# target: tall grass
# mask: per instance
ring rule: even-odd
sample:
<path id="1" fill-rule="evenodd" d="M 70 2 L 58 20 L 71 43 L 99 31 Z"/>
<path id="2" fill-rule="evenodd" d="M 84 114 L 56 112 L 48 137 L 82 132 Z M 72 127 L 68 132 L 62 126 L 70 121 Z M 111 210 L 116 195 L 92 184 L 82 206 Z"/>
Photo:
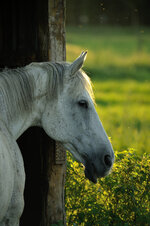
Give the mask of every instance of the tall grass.
<path id="1" fill-rule="evenodd" d="M 106 27 L 67 27 L 67 60 L 72 61 L 79 55 L 82 50 L 88 50 L 88 55 L 84 69 L 91 78 L 93 82 L 97 106 L 97 110 L 105 129 L 111 138 L 114 149 L 120 151 L 131 147 L 136 149 L 137 152 L 141 154 L 145 152 L 150 152 L 150 141 L 149 137 L 150 125 L 150 28 L 128 28 L 112 27 L 114 28 Z"/>

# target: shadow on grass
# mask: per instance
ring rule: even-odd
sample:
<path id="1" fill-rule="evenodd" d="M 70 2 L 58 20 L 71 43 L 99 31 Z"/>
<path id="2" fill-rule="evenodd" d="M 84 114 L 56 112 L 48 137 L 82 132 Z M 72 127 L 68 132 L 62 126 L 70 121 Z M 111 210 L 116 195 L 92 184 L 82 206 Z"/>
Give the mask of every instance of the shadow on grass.
<path id="1" fill-rule="evenodd" d="M 85 71 L 91 79 L 98 80 L 103 80 L 101 81 L 108 80 L 135 80 L 141 82 L 149 82 L 150 80 L 150 66 L 148 65 L 135 65 L 131 67 L 125 67 L 111 66 L 95 68 L 89 68 L 85 67 L 84 69 Z"/>

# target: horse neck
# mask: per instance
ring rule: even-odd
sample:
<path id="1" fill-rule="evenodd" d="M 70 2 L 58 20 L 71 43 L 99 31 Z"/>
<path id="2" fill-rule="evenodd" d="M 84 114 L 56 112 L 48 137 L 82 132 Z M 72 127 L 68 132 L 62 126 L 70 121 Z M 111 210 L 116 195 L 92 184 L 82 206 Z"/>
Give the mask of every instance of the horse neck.
<path id="1" fill-rule="evenodd" d="M 34 82 L 33 99 L 31 104 L 32 106 L 30 111 L 25 111 L 22 113 L 18 113 L 17 118 L 16 116 L 13 120 L 9 121 L 8 126 L 10 131 L 15 138 L 16 139 L 26 130 L 30 127 L 33 126 L 39 126 L 41 125 L 40 120 L 41 122 L 41 116 L 44 110 L 45 105 L 46 101 L 46 87 L 47 75 L 43 70 L 42 68 L 30 65 L 26 67 L 29 77 L 29 81 L 31 76 L 31 80 L 33 79 Z"/>

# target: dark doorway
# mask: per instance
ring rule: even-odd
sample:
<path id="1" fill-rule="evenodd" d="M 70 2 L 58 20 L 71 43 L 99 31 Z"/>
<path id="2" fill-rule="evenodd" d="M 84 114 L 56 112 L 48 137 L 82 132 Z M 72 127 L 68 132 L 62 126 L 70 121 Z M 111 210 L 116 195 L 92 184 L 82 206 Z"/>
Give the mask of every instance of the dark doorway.
<path id="1" fill-rule="evenodd" d="M 40 128 L 36 127 L 32 127 L 25 131 L 17 141 L 18 144 L 21 150 L 24 162 L 26 177 L 24 196 L 25 201 L 25 205 L 23 214 L 21 218 L 20 225 L 21 226 L 40 226 L 40 224 L 42 216 L 42 190 L 44 186 L 43 164 L 43 157 L 41 153 L 42 138 L 44 134 L 44 131 Z"/>

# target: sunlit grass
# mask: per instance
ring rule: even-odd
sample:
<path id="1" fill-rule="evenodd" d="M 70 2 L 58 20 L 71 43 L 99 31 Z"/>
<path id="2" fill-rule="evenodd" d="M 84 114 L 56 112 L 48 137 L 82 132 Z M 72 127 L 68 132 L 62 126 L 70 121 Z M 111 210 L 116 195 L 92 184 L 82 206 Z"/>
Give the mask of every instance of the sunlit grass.
<path id="1" fill-rule="evenodd" d="M 93 28 L 88 27 L 84 28 L 67 28 L 67 60 L 72 61 L 84 50 L 88 50 L 88 55 L 84 69 L 93 80 L 98 113 L 109 136 L 111 136 L 114 149 L 121 150 L 132 147 L 137 149 L 138 153 L 150 152 L 150 141 L 149 137 L 150 125 L 150 29 L 143 28 L 139 29 L 125 28 Z"/>
<path id="2" fill-rule="evenodd" d="M 146 84 L 135 81 L 126 80 L 122 82 L 122 81 L 99 81 L 94 82 L 95 91 L 95 95 L 97 103 L 97 110 L 100 117 L 108 134 L 108 135 L 112 137 L 112 142 L 115 149 L 119 150 L 126 149 L 130 147 L 136 148 L 138 152 L 142 153 L 150 151 L 150 142 L 149 138 L 150 124 L 150 84 L 148 81 Z"/>
<path id="3" fill-rule="evenodd" d="M 93 50 L 85 48 L 84 47 L 71 44 L 68 44 L 67 47 L 67 59 L 71 60 L 70 61 L 74 60 L 74 59 L 78 54 L 84 50 L 88 50 L 88 56 L 87 60 L 86 65 L 91 68 L 91 67 L 96 66 L 97 68 L 98 64 L 100 67 L 111 66 L 128 67 L 132 67 L 135 65 L 150 66 L 150 53 L 143 52 L 139 53 L 139 52 L 131 54 L 130 56 L 126 55 L 122 55 L 119 53 L 117 53 L 111 49 Z"/>

